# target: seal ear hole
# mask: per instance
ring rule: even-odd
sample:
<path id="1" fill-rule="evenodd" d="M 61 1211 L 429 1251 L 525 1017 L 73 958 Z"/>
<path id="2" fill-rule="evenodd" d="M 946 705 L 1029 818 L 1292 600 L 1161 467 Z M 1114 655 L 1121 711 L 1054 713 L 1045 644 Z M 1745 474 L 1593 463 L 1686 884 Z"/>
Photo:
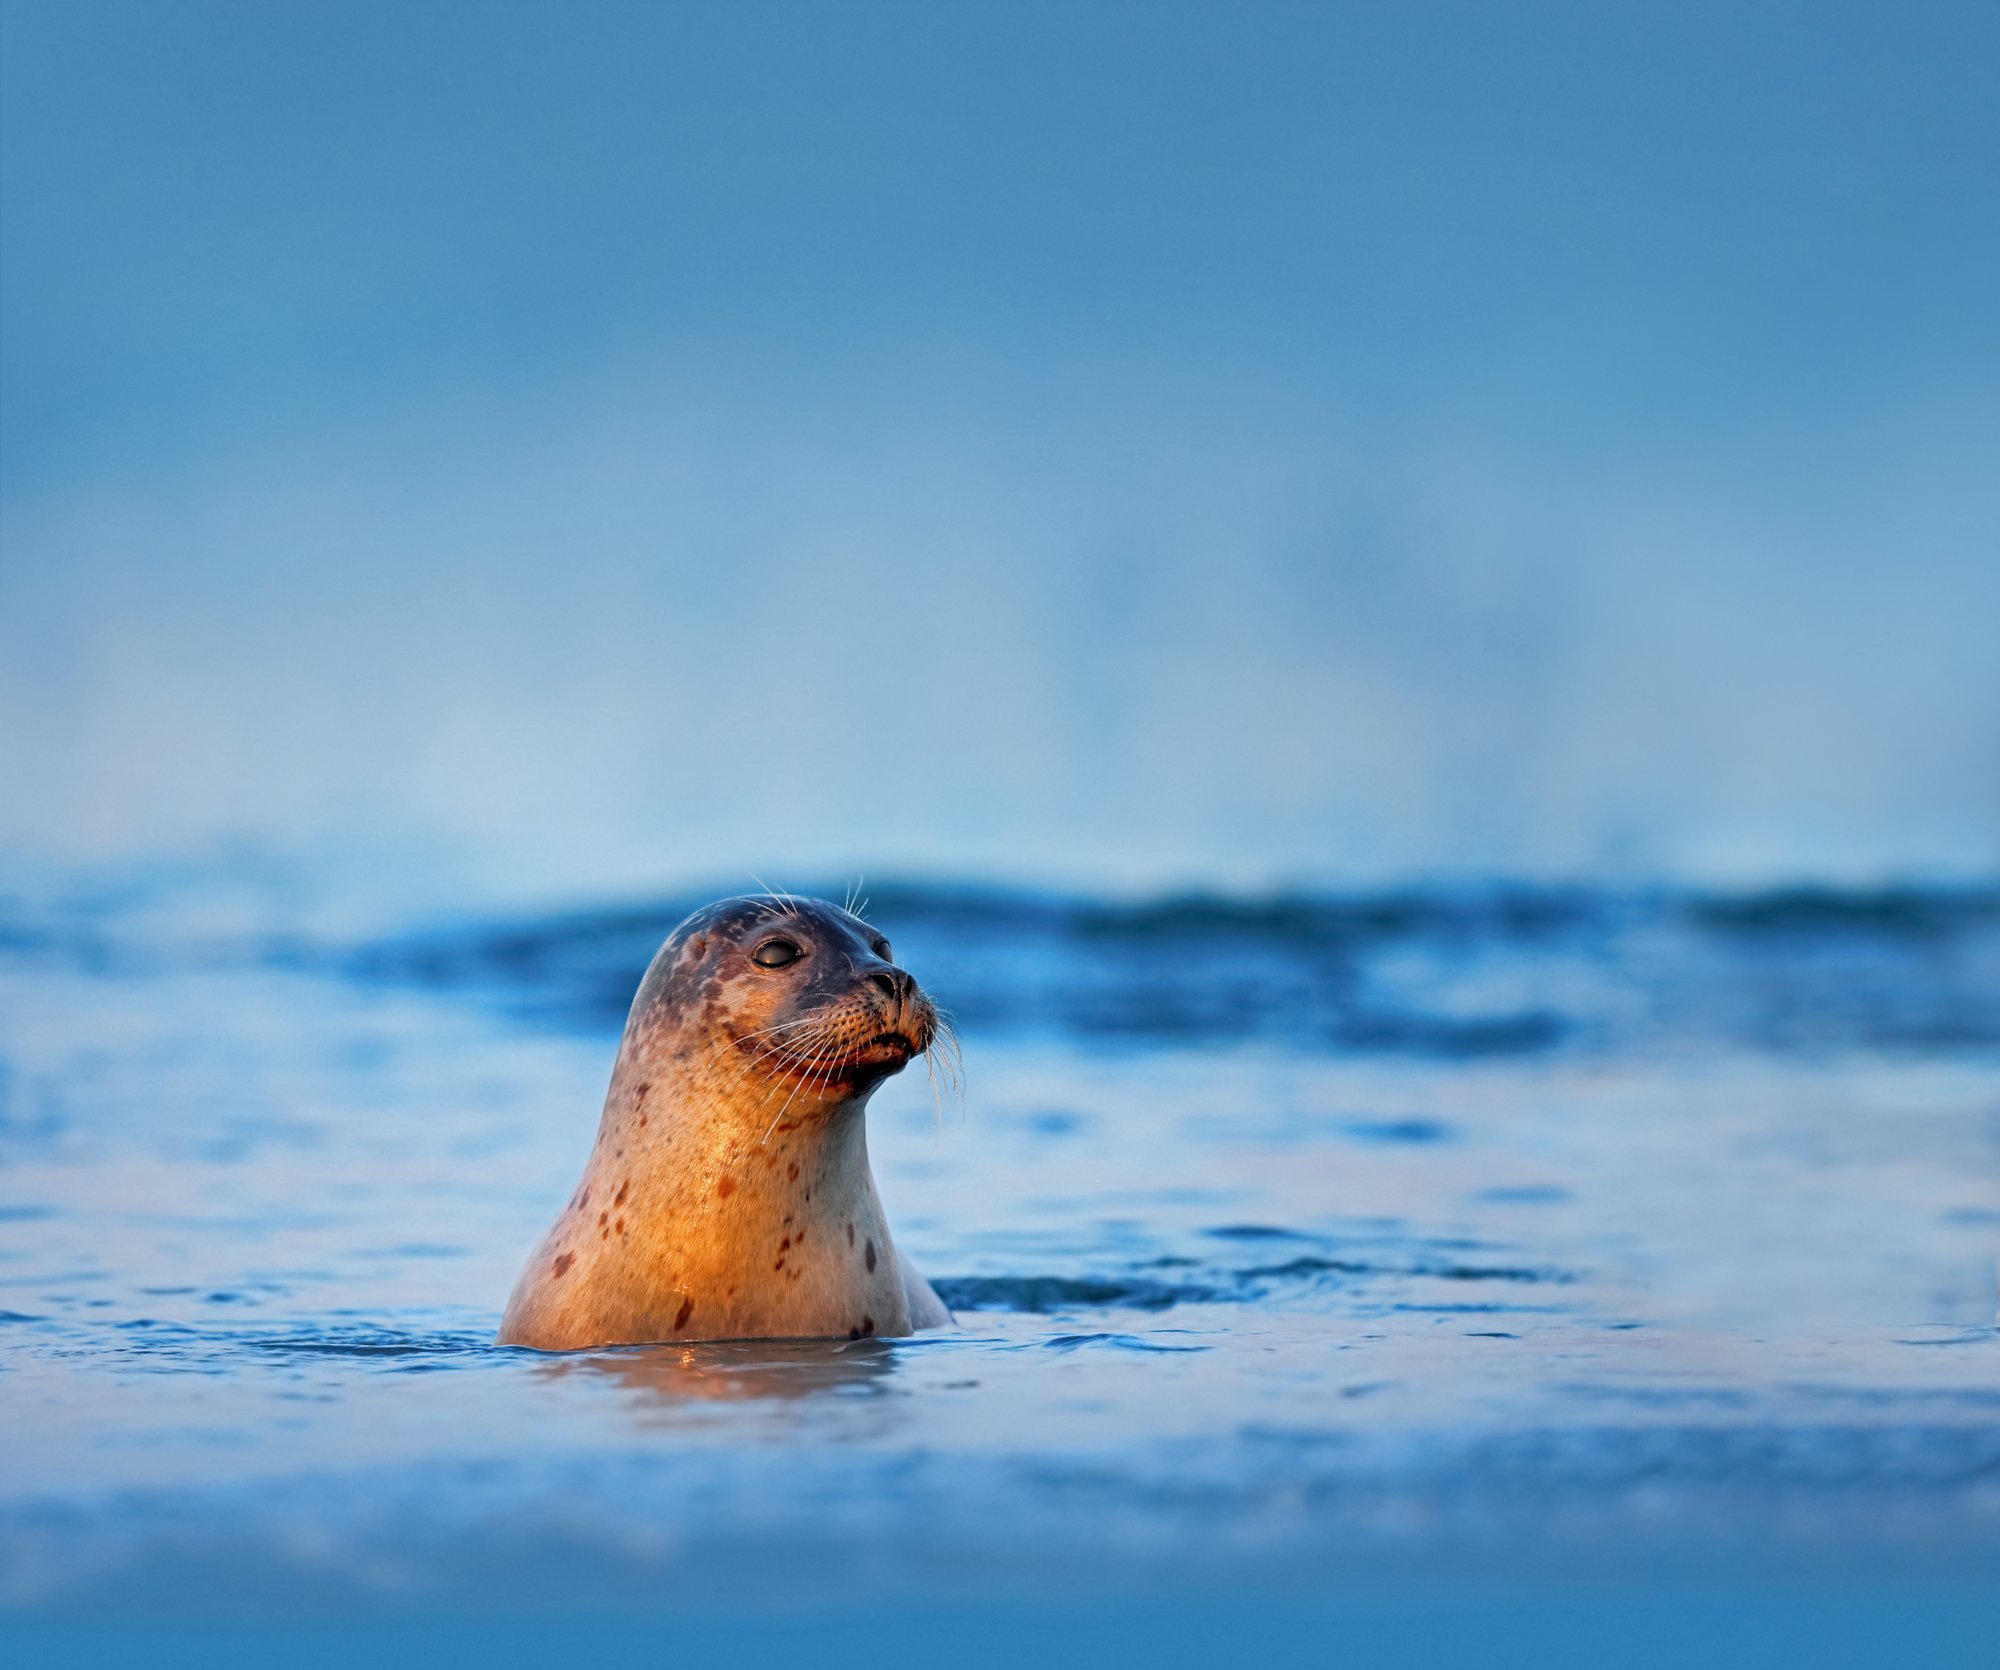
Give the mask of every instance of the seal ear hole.
<path id="1" fill-rule="evenodd" d="M 756 947 L 752 954 L 752 961 L 758 966 L 772 969 L 785 967 L 799 960 L 804 954 L 803 948 L 793 940 L 782 937 L 774 937 L 764 941 Z"/>

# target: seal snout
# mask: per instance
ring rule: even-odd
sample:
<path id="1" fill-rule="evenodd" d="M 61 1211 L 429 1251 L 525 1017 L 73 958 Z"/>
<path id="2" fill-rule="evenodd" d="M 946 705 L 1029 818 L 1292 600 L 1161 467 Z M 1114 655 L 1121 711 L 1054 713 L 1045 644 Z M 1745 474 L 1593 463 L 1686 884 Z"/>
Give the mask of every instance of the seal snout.
<path id="1" fill-rule="evenodd" d="M 868 983 L 882 992 L 900 1007 L 908 1003 L 912 997 L 920 997 L 915 981 L 905 970 L 891 966 L 868 975 Z"/>
<path id="2" fill-rule="evenodd" d="M 906 1061 L 927 1048 L 935 1028 L 935 1011 L 911 974 L 892 963 L 869 970 L 859 981 L 860 995 L 871 995 L 881 1028 L 861 1046 L 863 1051 L 890 1050 Z"/>
<path id="3" fill-rule="evenodd" d="M 870 1063 L 896 1070 L 927 1049 L 936 1030 L 935 1010 L 912 979 L 896 969 L 899 980 L 893 988 L 893 1001 L 875 1003 L 874 1031 L 860 1043 L 853 1054 L 857 1064 Z M 880 990 L 884 983 L 881 976 L 871 976 L 868 983 Z"/>

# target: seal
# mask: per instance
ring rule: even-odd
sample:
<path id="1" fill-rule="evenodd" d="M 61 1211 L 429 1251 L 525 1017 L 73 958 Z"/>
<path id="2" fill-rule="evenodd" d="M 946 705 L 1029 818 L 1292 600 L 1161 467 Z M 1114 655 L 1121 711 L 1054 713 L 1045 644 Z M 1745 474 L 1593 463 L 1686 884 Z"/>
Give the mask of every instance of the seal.
<path id="1" fill-rule="evenodd" d="M 896 1251 L 868 1164 L 864 1112 L 872 1091 L 918 1056 L 953 1044 L 932 1003 L 893 958 L 888 942 L 857 914 L 821 901 L 774 895 L 719 900 L 676 927 L 649 965 L 631 1007 L 589 1161 L 574 1194 L 527 1262 L 508 1303 L 497 1343 L 554 1351 L 657 1341 L 892 1336 L 951 1323 L 950 1311 Z"/>

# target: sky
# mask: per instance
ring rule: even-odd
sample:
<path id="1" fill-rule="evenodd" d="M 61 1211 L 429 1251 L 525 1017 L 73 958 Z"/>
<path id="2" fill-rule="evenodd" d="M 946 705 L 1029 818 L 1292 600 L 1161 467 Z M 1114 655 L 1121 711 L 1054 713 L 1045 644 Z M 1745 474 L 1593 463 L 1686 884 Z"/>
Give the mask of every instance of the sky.
<path id="1" fill-rule="evenodd" d="M 245 4 L 0 0 L 0 855 L 66 866 L 250 848 L 544 892 L 614 892 L 712 874 L 926 873 L 1127 887 L 1365 881 L 1453 873 L 1761 880 L 1991 873 L 2000 856 L 2000 116 L 2000 13 L 1987 5 L 1059 5 Z"/>

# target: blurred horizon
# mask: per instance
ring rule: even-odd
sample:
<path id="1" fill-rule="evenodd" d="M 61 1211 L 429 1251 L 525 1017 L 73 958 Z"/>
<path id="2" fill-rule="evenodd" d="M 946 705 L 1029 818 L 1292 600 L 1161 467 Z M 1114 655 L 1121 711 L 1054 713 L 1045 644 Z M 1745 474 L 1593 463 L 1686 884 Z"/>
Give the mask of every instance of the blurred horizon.
<path id="1" fill-rule="evenodd" d="M 125 873 L 225 852 L 453 896 L 620 897 L 726 876 L 905 875 L 1119 890 L 1362 886 L 1437 876 L 1657 878 L 1720 886 L 1992 876 L 2000 867 L 2000 326 L 1992 8 L 1692 7 L 1645 19 L 1582 8 L 802 7 L 5 4 L 0 68 L 0 853 L 17 873 Z"/>

